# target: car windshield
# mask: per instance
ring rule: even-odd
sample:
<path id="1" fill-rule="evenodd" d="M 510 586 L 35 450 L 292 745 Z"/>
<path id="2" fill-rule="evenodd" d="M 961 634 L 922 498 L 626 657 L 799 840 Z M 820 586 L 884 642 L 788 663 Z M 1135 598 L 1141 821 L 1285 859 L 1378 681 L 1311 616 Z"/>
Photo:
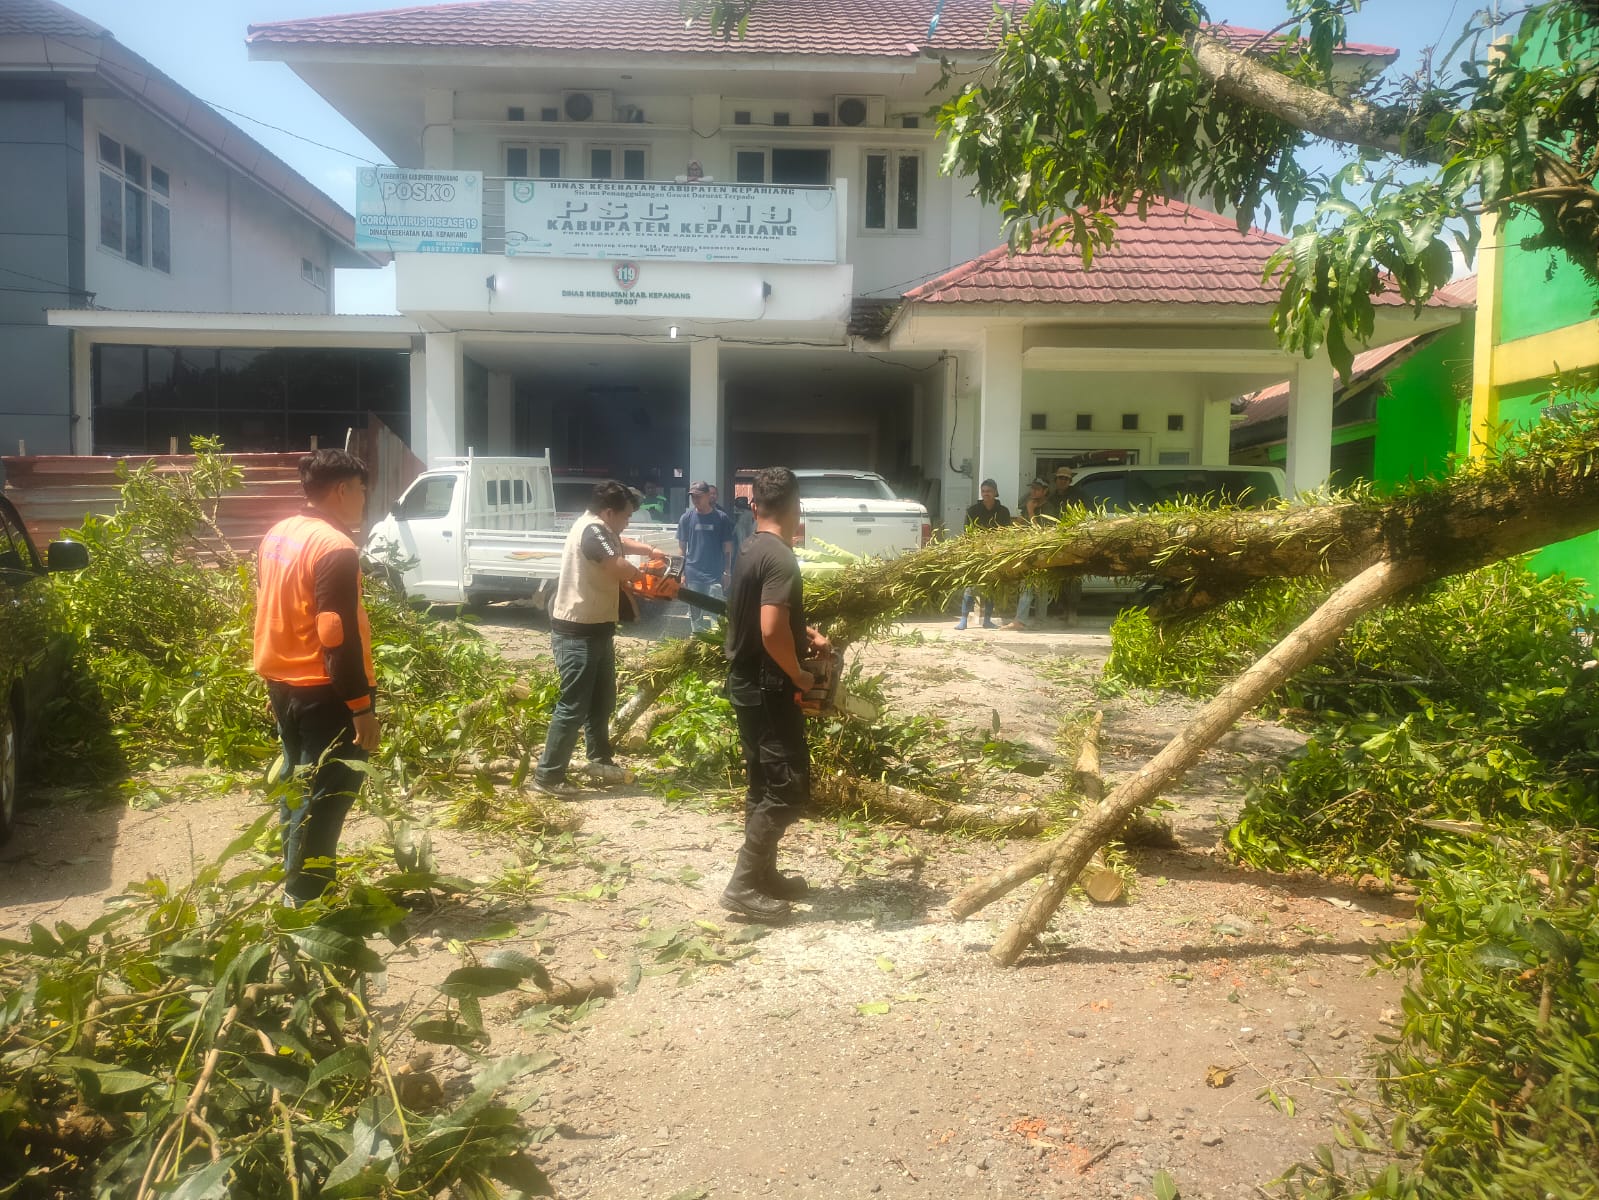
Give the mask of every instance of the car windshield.
<path id="1" fill-rule="evenodd" d="M 881 477 L 840 474 L 812 476 L 801 475 L 797 478 L 801 499 L 834 498 L 878 500 L 892 500 L 897 498 Z"/>
<path id="2" fill-rule="evenodd" d="M 1114 511 L 1124 511 L 1187 498 L 1196 498 L 1210 504 L 1222 503 L 1244 507 L 1259 507 L 1270 503 L 1279 496 L 1274 478 L 1269 472 L 1243 469 L 1201 469 L 1174 471 L 1143 471 L 1131 469 L 1124 471 L 1105 471 L 1081 480 L 1079 488 L 1091 502 Z"/>

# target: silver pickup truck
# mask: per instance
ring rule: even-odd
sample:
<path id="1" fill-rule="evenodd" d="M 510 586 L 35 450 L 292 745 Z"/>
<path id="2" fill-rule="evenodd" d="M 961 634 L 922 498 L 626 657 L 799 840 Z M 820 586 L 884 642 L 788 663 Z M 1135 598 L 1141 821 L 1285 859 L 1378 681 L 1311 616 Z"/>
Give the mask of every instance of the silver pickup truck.
<path id="1" fill-rule="evenodd" d="M 891 558 L 923 546 L 931 537 L 930 515 L 920 502 L 898 498 L 883 476 L 866 471 L 801 469 L 795 471 L 800 490 L 802 519 L 798 549 L 826 551 L 831 546 L 853 555 Z M 826 565 L 816 561 L 804 563 L 806 570 Z"/>

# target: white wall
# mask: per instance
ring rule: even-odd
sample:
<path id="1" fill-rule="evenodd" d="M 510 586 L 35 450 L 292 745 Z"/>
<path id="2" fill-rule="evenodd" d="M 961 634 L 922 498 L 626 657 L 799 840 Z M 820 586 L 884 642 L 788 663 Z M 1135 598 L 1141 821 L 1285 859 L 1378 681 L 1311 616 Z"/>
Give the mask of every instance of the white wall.
<path id="1" fill-rule="evenodd" d="M 84 105 L 86 284 L 100 306 L 121 309 L 213 312 L 332 313 L 331 248 L 326 234 L 277 198 L 224 165 L 203 148 L 131 102 L 118 99 L 90 99 Z M 171 178 L 172 273 L 135 264 L 100 244 L 100 181 L 98 135 L 102 132 L 143 154 L 150 165 L 166 170 Z M 302 257 L 322 269 L 323 288 L 301 278 Z"/>
<path id="2" fill-rule="evenodd" d="M 812 112 L 830 110 L 832 96 L 790 99 L 743 99 L 727 96 L 676 96 L 614 94 L 615 105 L 636 104 L 648 120 L 637 124 L 543 123 L 540 109 L 560 105 L 560 93 L 460 93 L 454 95 L 453 167 L 503 176 L 506 144 L 557 145 L 563 148 L 563 174 L 570 179 L 588 177 L 588 145 L 641 145 L 649 148 L 648 179 L 668 181 L 684 173 L 689 160 L 699 161 L 706 175 L 720 181 L 734 180 L 737 150 L 778 147 L 827 147 L 831 152 L 831 177 L 848 181 L 848 260 L 855 268 L 855 293 L 894 295 L 1001 243 L 997 211 L 969 197 L 970 182 L 938 175 L 942 148 L 924 116 L 920 130 L 897 128 L 898 111 L 918 112 L 925 104 L 888 104 L 889 126 L 870 130 L 809 126 Z M 864 231 L 865 157 L 868 150 L 915 151 L 921 154 L 920 229 L 914 233 Z M 795 124 L 785 129 L 769 126 L 773 110 L 788 111 Z M 513 105 L 524 108 L 524 123 L 506 122 L 506 110 Z M 731 123 L 736 110 L 750 110 L 753 123 L 745 127 Z M 706 135 L 692 132 L 696 106 Z"/>
<path id="3" fill-rule="evenodd" d="M 1203 378 L 1169 373 L 1108 373 L 1031 370 L 1024 373 L 1021 421 L 1023 475 L 1031 477 L 1036 455 L 1062 450 L 1129 449 L 1138 450 L 1140 463 L 1158 466 L 1162 453 L 1187 453 L 1192 464 L 1202 462 L 1204 399 Z M 1030 428 L 1034 413 L 1044 413 L 1046 428 L 1039 432 Z M 1076 428 L 1078 415 L 1089 415 L 1093 429 L 1083 432 Z M 1123 430 L 1123 414 L 1137 416 L 1138 430 Z M 1181 417 L 1182 430 L 1169 430 L 1169 417 Z"/>

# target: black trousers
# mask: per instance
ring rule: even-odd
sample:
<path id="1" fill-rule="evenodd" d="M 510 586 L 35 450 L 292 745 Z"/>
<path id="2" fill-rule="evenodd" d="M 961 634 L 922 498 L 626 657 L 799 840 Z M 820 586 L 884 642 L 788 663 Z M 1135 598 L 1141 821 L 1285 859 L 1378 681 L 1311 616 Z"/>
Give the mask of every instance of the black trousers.
<path id="1" fill-rule="evenodd" d="M 300 767 L 309 771 L 306 792 L 297 796 L 288 793 L 280 800 L 284 861 L 284 891 L 294 902 L 316 899 L 336 878 L 334 862 L 343 823 L 361 785 L 362 773 L 348 763 L 366 761 L 367 753 L 355 744 L 354 720 L 346 703 L 328 686 L 302 688 L 269 680 L 269 694 L 284 750 L 279 782 L 287 782 Z"/>
<path id="2" fill-rule="evenodd" d="M 784 831 L 802 816 L 811 803 L 810 768 L 804 713 L 797 707 L 791 687 L 783 690 L 763 690 L 754 695 L 737 692 L 731 697 L 738 728 L 748 782 L 746 797 L 746 848 L 758 855 L 774 854 Z"/>

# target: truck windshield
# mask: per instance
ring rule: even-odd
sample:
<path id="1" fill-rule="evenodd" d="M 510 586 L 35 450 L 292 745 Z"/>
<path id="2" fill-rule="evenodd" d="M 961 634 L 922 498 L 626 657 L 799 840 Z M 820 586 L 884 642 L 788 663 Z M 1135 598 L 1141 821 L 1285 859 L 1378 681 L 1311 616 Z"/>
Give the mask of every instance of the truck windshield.
<path id="1" fill-rule="evenodd" d="M 798 476 L 799 491 L 801 499 L 835 498 L 880 500 L 892 500 L 896 498 L 893 492 L 881 478 L 869 476 L 837 474 L 839 475 Z"/>

